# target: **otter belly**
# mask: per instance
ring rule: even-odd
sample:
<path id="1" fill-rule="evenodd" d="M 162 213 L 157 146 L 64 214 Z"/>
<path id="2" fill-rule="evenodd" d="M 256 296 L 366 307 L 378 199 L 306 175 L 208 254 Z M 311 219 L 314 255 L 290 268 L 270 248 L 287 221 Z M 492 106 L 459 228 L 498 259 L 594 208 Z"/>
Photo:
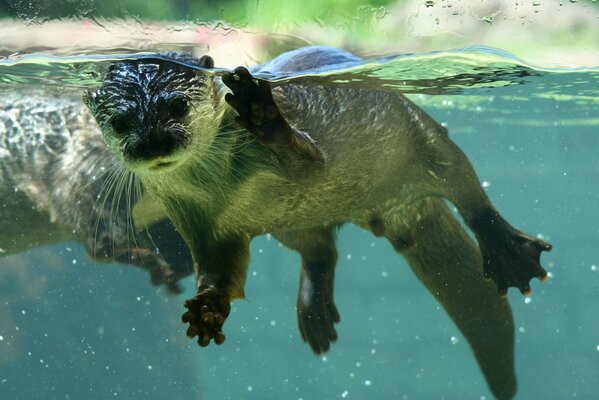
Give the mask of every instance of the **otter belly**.
<path id="1" fill-rule="evenodd" d="M 255 234 L 286 232 L 316 227 L 337 225 L 346 222 L 362 220 L 365 210 L 376 207 L 376 202 L 367 193 L 374 193 L 375 187 L 357 184 L 356 181 L 342 174 L 328 174 L 317 179 L 298 182 L 293 182 L 265 173 L 256 175 L 245 182 L 232 194 L 216 221 L 221 231 L 251 232 Z"/>

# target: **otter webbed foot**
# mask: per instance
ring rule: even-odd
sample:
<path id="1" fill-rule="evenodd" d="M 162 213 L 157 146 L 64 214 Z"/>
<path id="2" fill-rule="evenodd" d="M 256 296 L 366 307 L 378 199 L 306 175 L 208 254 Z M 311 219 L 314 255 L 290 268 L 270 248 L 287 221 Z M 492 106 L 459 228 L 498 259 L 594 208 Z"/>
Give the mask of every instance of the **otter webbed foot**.
<path id="1" fill-rule="evenodd" d="M 550 251 L 552 247 L 549 243 L 532 237 L 514 228 L 493 209 L 482 213 L 472 220 L 470 225 L 478 239 L 481 250 L 483 262 L 483 272 L 485 277 L 494 280 L 500 294 L 505 295 L 509 287 L 517 287 L 525 295 L 531 295 L 530 280 L 536 277 L 543 281 L 547 280 L 547 273 L 540 263 L 540 256 L 542 251 Z"/>
<path id="2" fill-rule="evenodd" d="M 231 308 L 229 298 L 213 288 L 200 291 L 194 298 L 185 301 L 184 306 L 189 310 L 182 315 L 182 321 L 190 325 L 187 331 L 187 336 L 191 338 L 198 336 L 198 344 L 203 347 L 209 344 L 212 338 L 217 345 L 222 344 L 225 340 L 225 336 L 222 331 L 222 325 L 229 314 Z"/>
<path id="3" fill-rule="evenodd" d="M 340 317 L 332 298 L 332 290 L 320 290 L 312 286 L 312 282 L 302 281 L 297 304 L 297 312 L 299 328 L 303 341 L 309 344 L 314 353 L 319 354 L 323 353 L 329 350 L 331 342 L 337 341 L 337 333 L 334 325 L 340 321 Z"/>
<path id="4" fill-rule="evenodd" d="M 324 156 L 321 151 L 307 134 L 301 132 L 289 125 L 281 113 L 273 98 L 271 86 L 268 81 L 254 78 L 246 68 L 238 66 L 233 73 L 225 73 L 222 78 L 223 82 L 233 92 L 226 95 L 225 99 L 229 105 L 235 109 L 238 114 L 235 120 L 238 124 L 249 132 L 262 144 L 272 149 L 280 163 L 292 174 L 301 175 L 324 163 Z"/>

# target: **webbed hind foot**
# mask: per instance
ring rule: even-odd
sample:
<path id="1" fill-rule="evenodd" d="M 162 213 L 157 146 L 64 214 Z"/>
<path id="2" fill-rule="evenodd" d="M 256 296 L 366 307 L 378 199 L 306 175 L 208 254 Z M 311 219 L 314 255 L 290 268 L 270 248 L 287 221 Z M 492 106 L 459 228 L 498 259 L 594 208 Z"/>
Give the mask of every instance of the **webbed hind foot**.
<path id="1" fill-rule="evenodd" d="M 525 295 L 531 295 L 530 280 L 536 277 L 543 281 L 547 280 L 547 273 L 540 263 L 540 256 L 542 251 L 550 251 L 552 247 L 549 243 L 532 237 L 514 228 L 494 210 L 490 209 L 472 219 L 470 224 L 478 238 L 483 260 L 483 272 L 485 277 L 494 280 L 500 294 L 505 295 L 509 287 L 517 287 Z"/>
<path id="2" fill-rule="evenodd" d="M 303 280 L 301 286 L 297 304 L 297 312 L 299 329 L 303 341 L 308 343 L 315 354 L 320 354 L 328 351 L 331 343 L 337 341 L 337 333 L 334 325 L 340 321 L 340 316 L 334 303 L 332 297 L 332 288 L 323 288 L 313 287 L 314 282 L 307 280 L 302 276 Z M 319 286 L 318 282 L 332 286 L 332 280 L 323 279 L 322 281 L 317 281 L 315 286 Z"/>

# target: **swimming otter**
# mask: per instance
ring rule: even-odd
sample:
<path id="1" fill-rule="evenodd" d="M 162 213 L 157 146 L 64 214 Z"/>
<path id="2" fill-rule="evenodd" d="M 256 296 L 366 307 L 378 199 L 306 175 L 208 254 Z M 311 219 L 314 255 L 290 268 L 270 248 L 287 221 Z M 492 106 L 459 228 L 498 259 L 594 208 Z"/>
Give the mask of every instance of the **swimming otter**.
<path id="1" fill-rule="evenodd" d="M 98 261 L 115 262 L 139 266 L 149 272 L 154 285 L 164 285 L 172 292 L 181 292 L 177 281 L 193 272 L 191 257 L 182 240 L 167 219 L 148 225 L 148 231 L 134 232 L 131 219 L 131 199 L 124 189 L 117 195 L 117 178 L 125 175 L 116 157 L 106 148 L 97 125 L 77 95 L 65 93 L 56 96 L 48 92 L 4 92 L 0 98 L 0 238 L 1 256 L 13 254 L 36 246 L 70 240 L 77 240 L 83 244 L 92 258 Z M 160 254 L 155 250 L 161 248 Z"/>
<path id="2" fill-rule="evenodd" d="M 505 293 L 511 285 L 526 293 L 530 292 L 529 279 L 547 277 L 539 262 L 541 251 L 550 249 L 550 245 L 514 229 L 498 213 L 485 195 L 467 158 L 449 138 L 445 129 L 401 94 L 342 85 L 275 83 L 255 79 L 245 67 L 220 76 L 207 72 L 215 66 L 208 55 L 198 60 L 177 53 L 165 53 L 156 58 L 115 63 L 107 72 L 101 89 L 83 97 L 99 124 L 109 147 L 161 202 L 193 252 L 197 281 L 197 296 L 185 302 L 184 322 L 189 322 L 188 337 L 198 336 L 200 346 L 224 342 L 222 326 L 230 311 L 230 300 L 243 297 L 251 238 L 268 232 L 302 255 L 302 264 L 297 309 L 301 335 L 317 354 L 327 350 L 337 336 L 334 325 L 340 320 L 333 298 L 334 269 L 337 258 L 334 232 L 342 223 L 351 222 L 388 239 L 397 251 L 404 255 L 419 278 L 439 300 L 468 339 L 494 394 L 500 398 L 512 398 L 516 387 L 513 366 L 513 324 Z M 348 53 L 327 47 L 309 47 L 287 53 L 251 72 L 272 75 L 314 70 L 324 66 L 356 63 L 360 59 Z M 452 200 L 479 242 L 480 253 L 442 199 Z M 483 280 L 483 275 L 495 282 L 496 288 Z"/>

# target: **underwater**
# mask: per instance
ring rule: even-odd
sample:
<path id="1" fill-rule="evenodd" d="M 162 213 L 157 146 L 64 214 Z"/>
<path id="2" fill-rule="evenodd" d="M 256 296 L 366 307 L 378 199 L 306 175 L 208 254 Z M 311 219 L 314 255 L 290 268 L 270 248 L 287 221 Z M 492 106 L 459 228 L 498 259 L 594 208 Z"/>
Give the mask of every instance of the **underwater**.
<path id="1" fill-rule="evenodd" d="M 0 399 L 294 399 L 594 399 L 599 397 L 599 5 L 595 0 L 481 0 L 405 0 L 276 2 L 272 1 L 111 0 L 7 1 L 0 3 Z M 430 196 L 441 221 L 450 221 L 451 229 L 426 231 L 426 212 L 412 207 L 420 182 L 406 182 L 406 218 L 418 240 L 388 233 L 392 223 L 373 219 L 334 220 L 336 241 L 334 297 L 324 302 L 341 316 L 301 316 L 319 278 L 306 282 L 308 259 L 285 245 L 285 233 L 264 229 L 252 236 L 243 299 L 232 296 L 231 309 L 202 319 L 223 319 L 204 348 L 201 333 L 188 331 L 185 302 L 197 295 L 192 255 L 198 257 L 185 228 L 196 220 L 170 222 L 157 190 L 144 188 L 144 171 L 109 149 L 112 132 L 123 135 L 144 117 L 140 108 L 104 125 L 93 104 L 101 103 L 107 77 L 124 68 L 125 85 L 137 72 L 150 89 L 159 71 L 173 67 L 192 77 L 184 86 L 214 81 L 215 106 L 241 115 L 238 66 L 248 67 L 257 88 L 288 118 L 295 139 L 319 147 L 305 126 L 329 126 L 327 119 L 358 103 L 354 126 L 376 127 L 388 106 L 353 94 L 375 93 L 374 99 L 405 98 L 413 123 L 429 123 L 448 135 L 472 164 L 480 187 L 506 221 L 529 236 L 523 248 L 551 243 L 536 252 L 547 279 L 538 270 L 500 296 L 502 280 L 492 273 L 483 279 L 488 267 L 485 239 L 462 205 Z M 284 106 L 279 90 L 290 86 L 341 94 L 334 98 L 315 96 L 338 110 L 317 120 L 309 102 L 311 121 L 301 121 L 303 100 Z M 272 146 L 239 119 L 216 133 L 239 134 L 246 140 L 234 150 L 234 162 L 257 143 Z M 174 96 L 167 113 L 162 107 L 155 118 L 163 122 L 169 112 L 178 122 L 193 103 Z M 324 54 L 269 64 L 277 56 L 310 46 L 323 46 Z M 415 139 L 393 150 L 381 139 L 379 164 L 387 163 L 386 151 L 406 154 Z M 323 329 L 326 318 L 333 321 L 324 340 L 305 324 Z M 497 245 L 508 250 L 518 246 L 519 236 Z M 237 100 L 218 103 L 226 90 L 235 92 Z M 339 210 L 350 200 L 352 184 L 338 202 Z M 366 153 L 365 146 L 344 145 L 358 154 Z M 223 257 L 236 253 L 233 246 L 218 250 Z M 364 166 L 363 181 L 377 180 Z M 175 168 L 162 158 L 153 167 Z M 430 164 L 446 167 L 445 159 L 426 160 Z M 417 253 L 432 259 L 419 267 Z M 288 208 L 301 208 L 309 193 Z M 319 214 L 314 208 L 304 215 L 307 221 Z M 467 173 L 448 186 L 465 184 Z M 508 381 L 515 368 L 515 383 L 488 383 Z M 278 200 L 262 193 L 264 203 Z M 495 213 L 491 225 L 502 219 Z"/>

